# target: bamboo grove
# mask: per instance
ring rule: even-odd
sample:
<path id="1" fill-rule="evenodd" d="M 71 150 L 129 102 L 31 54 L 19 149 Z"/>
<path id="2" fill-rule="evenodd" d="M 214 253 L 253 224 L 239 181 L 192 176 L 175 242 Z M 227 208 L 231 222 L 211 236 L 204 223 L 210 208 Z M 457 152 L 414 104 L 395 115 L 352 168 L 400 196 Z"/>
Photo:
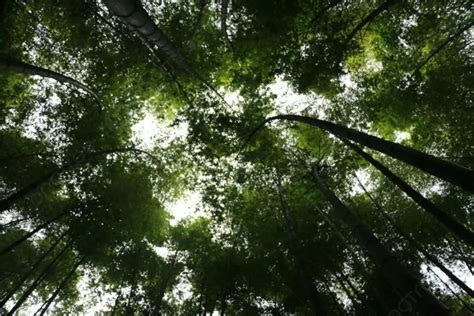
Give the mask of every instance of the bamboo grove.
<path id="1" fill-rule="evenodd" d="M 2 0 L 0 10 L 0 315 L 91 315 L 96 313 L 113 315 L 470 315 L 474 312 L 474 67 L 472 3 L 464 0 L 383 0 L 379 1 L 313 0 L 175 0 Z"/>

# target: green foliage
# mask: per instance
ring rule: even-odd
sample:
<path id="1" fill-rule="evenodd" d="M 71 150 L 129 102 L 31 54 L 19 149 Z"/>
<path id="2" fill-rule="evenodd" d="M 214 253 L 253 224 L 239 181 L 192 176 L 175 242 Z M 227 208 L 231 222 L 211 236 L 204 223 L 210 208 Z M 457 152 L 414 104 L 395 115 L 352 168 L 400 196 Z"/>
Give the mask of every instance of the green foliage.
<path id="1" fill-rule="evenodd" d="M 13 57 L 31 65 L 55 71 L 85 83 L 99 96 L 99 103 L 77 88 L 38 76 L 22 74 L 0 67 L 0 250 L 7 247 L 58 214 L 64 215 L 0 257 L 0 299 L 18 284 L 35 263 L 37 267 L 2 308 L 11 309 L 32 284 L 34 288 L 19 311 L 29 313 L 31 307 L 49 299 L 79 259 L 81 264 L 53 301 L 49 311 L 56 314 L 87 313 L 93 304 L 112 314 L 145 314 L 192 315 L 215 312 L 232 315 L 283 314 L 312 315 L 303 276 L 319 295 L 329 314 L 380 315 L 399 309 L 400 294 L 391 288 L 342 219 L 328 216 L 333 208 L 316 187 L 311 170 L 316 165 L 331 189 L 397 258 L 452 310 L 466 316 L 470 311 L 425 267 L 433 265 L 400 232 L 400 227 L 462 279 L 472 278 L 473 250 L 403 193 L 372 166 L 325 131 L 307 125 L 276 121 L 255 130 L 265 119 L 276 114 L 298 114 L 317 117 L 394 141 L 474 169 L 472 38 L 472 10 L 467 0 L 394 1 L 389 7 L 365 21 L 385 1 L 231 0 L 224 35 L 221 26 L 221 1 L 142 2 L 143 7 L 202 78 L 183 72 L 163 49 L 146 45 L 98 0 L 35 1 L 11 0 L 0 3 L 0 55 Z M 372 155 L 440 208 L 468 228 L 474 230 L 474 200 L 469 193 L 373 151 Z M 187 194 L 200 196 L 199 203 L 191 207 L 197 215 L 180 220 L 178 207 Z M 146 126 L 145 134 L 158 130 L 151 142 L 138 132 L 135 125 L 152 115 L 158 126 Z M 282 182 L 282 194 L 288 205 L 286 216 L 276 183 L 279 176 Z M 472 306 L 472 299 L 450 283 L 456 293 Z M 19 198 L 4 208 L 2 203 L 18 192 Z M 37 262 L 61 235 L 59 242 L 41 262 Z M 33 282 L 46 268 L 48 272 L 37 286 Z M 375 200 L 397 225 L 386 220 Z M 281 82 L 290 88 L 285 91 L 274 91 Z M 354 287 L 338 281 L 338 276 L 350 280 Z M 67 245 L 67 252 L 50 266 Z"/>

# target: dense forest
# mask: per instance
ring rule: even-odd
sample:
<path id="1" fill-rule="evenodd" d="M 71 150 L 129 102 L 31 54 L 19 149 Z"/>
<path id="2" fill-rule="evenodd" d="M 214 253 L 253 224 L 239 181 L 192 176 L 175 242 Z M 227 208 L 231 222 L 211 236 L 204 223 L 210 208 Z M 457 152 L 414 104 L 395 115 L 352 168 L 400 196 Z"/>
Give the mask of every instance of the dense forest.
<path id="1" fill-rule="evenodd" d="M 0 315 L 91 315 L 95 313 L 116 315 L 474 315 L 474 9 L 469 0 L 62 0 L 1 0 L 0 13 Z"/>

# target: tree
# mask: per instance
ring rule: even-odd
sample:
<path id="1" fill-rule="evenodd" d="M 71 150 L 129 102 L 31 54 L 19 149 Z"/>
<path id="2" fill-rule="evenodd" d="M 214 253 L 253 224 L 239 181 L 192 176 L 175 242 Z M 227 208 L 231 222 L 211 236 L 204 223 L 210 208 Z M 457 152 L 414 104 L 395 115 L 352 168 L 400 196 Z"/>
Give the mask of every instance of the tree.
<path id="1" fill-rule="evenodd" d="M 0 7 L 0 156 L 0 282 L 1 313 L 29 313 L 35 304 L 37 314 L 82 314 L 91 312 L 119 314 L 220 315 L 295 314 L 362 315 L 471 313 L 472 293 L 468 280 L 474 260 L 471 241 L 474 221 L 471 210 L 474 178 L 472 81 L 472 9 L 466 0 L 360 1 L 281 0 L 187 1 L 115 0 L 63 0 L 53 5 L 47 0 L 1 2 Z M 258 124 L 279 120 L 288 124 L 269 124 L 243 146 Z M 320 166 L 320 190 L 315 189 L 314 177 L 307 166 Z"/>

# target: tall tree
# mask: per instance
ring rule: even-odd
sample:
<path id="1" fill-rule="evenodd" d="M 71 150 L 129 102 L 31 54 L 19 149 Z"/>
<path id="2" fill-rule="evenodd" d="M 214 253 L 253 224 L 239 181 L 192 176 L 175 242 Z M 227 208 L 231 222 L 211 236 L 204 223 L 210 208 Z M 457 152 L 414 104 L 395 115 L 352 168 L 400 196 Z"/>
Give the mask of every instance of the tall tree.
<path id="1" fill-rule="evenodd" d="M 449 315 L 448 309 L 431 294 L 421 283 L 416 277 L 400 264 L 394 255 L 385 249 L 380 242 L 360 220 L 345 206 L 329 188 L 318 172 L 317 168 L 313 168 L 313 173 L 319 188 L 334 208 L 334 215 L 344 222 L 350 228 L 358 242 L 365 248 L 372 259 L 390 284 L 404 295 L 409 295 L 415 293 L 418 295 L 418 301 L 416 309 L 423 313 L 431 313 L 435 315 Z"/>

